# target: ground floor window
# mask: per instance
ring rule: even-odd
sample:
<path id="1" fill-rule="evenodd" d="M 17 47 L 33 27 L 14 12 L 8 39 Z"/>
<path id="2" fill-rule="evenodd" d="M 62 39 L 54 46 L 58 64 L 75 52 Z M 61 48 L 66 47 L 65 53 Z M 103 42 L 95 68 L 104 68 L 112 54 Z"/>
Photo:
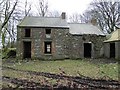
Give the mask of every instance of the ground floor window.
<path id="1" fill-rule="evenodd" d="M 51 54 L 51 52 L 52 48 L 51 50 L 52 46 L 51 43 L 53 42 L 45 42 L 44 45 L 45 45 L 44 48 L 45 54 Z"/>

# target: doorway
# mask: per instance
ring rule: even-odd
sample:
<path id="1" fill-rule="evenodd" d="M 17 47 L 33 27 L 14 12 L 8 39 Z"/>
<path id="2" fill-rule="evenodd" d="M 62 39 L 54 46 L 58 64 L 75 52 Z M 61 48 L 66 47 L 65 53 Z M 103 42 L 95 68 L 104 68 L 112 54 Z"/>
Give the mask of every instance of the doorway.
<path id="1" fill-rule="evenodd" d="M 23 42 L 24 52 L 23 58 L 31 58 L 31 42 Z"/>
<path id="2" fill-rule="evenodd" d="M 115 58 L 115 43 L 110 43 L 110 58 Z"/>
<path id="3" fill-rule="evenodd" d="M 84 57 L 87 58 L 91 58 L 91 53 L 92 47 L 91 43 L 84 43 Z"/>

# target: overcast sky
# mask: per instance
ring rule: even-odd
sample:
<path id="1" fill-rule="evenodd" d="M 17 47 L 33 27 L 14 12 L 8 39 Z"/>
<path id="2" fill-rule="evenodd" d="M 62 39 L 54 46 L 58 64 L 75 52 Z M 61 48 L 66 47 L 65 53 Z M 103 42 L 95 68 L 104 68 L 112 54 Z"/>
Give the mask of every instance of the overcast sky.
<path id="1" fill-rule="evenodd" d="M 89 4 L 92 0 L 48 0 L 49 6 L 51 10 L 56 10 L 61 12 L 65 12 L 69 14 L 76 13 L 81 13 L 86 10 Z"/>
<path id="2" fill-rule="evenodd" d="M 49 11 L 55 11 L 62 12 L 66 12 L 68 16 L 69 15 L 70 15 L 74 13 L 79 13 L 80 14 L 84 12 L 85 11 L 92 0 L 45 0 L 48 1 Z M 33 0 L 27 0 L 32 3 L 32 7 L 34 7 L 34 9 L 37 9 L 33 6 L 37 5 L 35 3 L 39 0 L 34 0 L 34 3 Z"/>
<path id="3" fill-rule="evenodd" d="M 48 1 L 49 10 L 51 11 L 66 12 L 67 14 L 68 15 L 72 15 L 70 14 L 76 13 L 80 14 L 84 12 L 88 7 L 91 1 L 92 3 L 93 0 L 45 0 Z M 34 4 L 35 7 L 35 3 L 39 0 L 27 0 L 29 1 L 33 2 L 31 3 Z M 113 1 L 120 2 L 120 0 L 105 0 L 106 2 Z M 102 1 L 100 0 L 94 0 L 96 1 Z"/>

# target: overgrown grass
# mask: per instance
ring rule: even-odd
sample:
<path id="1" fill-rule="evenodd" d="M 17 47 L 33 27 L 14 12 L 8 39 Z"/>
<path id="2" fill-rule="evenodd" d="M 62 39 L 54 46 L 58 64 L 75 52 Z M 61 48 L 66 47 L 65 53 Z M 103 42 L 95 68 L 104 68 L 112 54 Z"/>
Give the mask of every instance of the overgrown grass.
<path id="1" fill-rule="evenodd" d="M 96 59 L 95 62 L 93 59 L 92 61 L 88 59 L 86 61 L 86 59 L 84 60 L 64 60 L 48 61 L 37 61 L 39 60 L 34 61 L 24 62 L 8 63 L 3 63 L 3 66 L 12 67 L 16 69 L 22 70 L 26 70 L 40 72 L 45 72 L 54 73 L 58 74 L 62 72 L 60 71 L 63 71 L 67 74 L 65 75 L 78 76 L 81 74 L 88 77 L 95 78 L 100 78 L 111 79 L 118 80 L 118 63 L 116 62 L 109 63 L 105 63 L 100 60 L 99 59 L 99 63 Z M 11 71 L 4 71 L 3 69 L 3 75 L 10 75 L 14 77 L 13 73 L 15 72 Z M 17 76 L 19 74 L 18 72 Z M 13 74 L 10 74 L 11 73 Z"/>

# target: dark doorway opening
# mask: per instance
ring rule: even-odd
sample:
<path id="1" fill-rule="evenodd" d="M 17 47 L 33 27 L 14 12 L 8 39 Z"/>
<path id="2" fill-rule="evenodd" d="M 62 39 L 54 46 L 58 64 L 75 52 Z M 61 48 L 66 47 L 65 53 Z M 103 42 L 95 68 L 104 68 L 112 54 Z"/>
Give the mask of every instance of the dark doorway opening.
<path id="1" fill-rule="evenodd" d="M 92 47 L 91 43 L 84 43 L 84 57 L 89 58 L 91 58 L 91 49 L 92 51 L 91 45 Z"/>
<path id="2" fill-rule="evenodd" d="M 51 50 L 52 46 L 51 47 L 51 42 L 45 42 L 44 50 L 45 49 L 44 51 L 46 51 L 43 53 L 47 54 L 51 54 Z"/>
<path id="3" fill-rule="evenodd" d="M 23 57 L 26 58 L 31 58 L 31 42 L 23 42 L 24 46 L 24 53 Z"/>
<path id="4" fill-rule="evenodd" d="M 110 43 L 110 58 L 115 58 L 115 43 Z"/>

